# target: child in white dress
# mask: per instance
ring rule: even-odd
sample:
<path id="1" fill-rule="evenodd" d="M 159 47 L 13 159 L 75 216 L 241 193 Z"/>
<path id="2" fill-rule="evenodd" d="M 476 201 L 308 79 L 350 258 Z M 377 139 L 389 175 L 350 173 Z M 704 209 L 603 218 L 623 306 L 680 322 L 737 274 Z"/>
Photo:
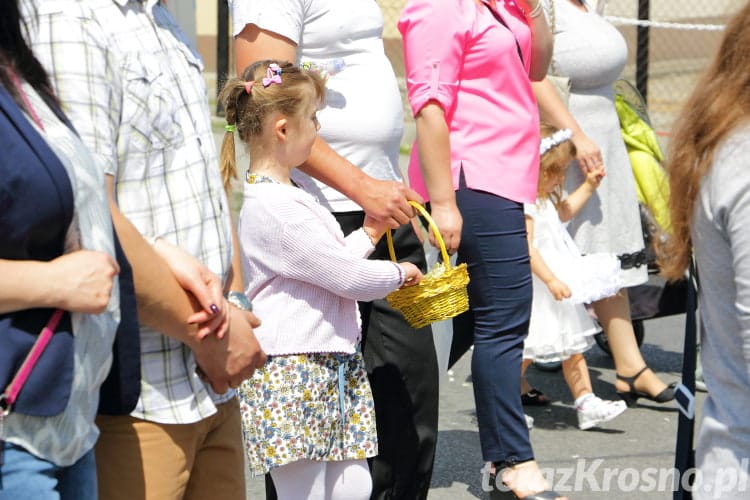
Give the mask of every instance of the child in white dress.
<path id="1" fill-rule="evenodd" d="M 608 254 L 594 254 L 582 256 L 563 225 L 577 213 L 595 192 L 605 173 L 604 166 L 588 170 L 584 183 L 565 199 L 561 193 L 567 167 L 575 157 L 575 147 L 571 141 L 572 133 L 568 130 L 557 131 L 552 127 L 542 125 L 541 162 L 537 203 L 525 205 L 525 209 L 533 282 L 533 301 L 529 332 L 524 347 L 522 374 L 533 361 L 562 361 L 562 370 L 574 400 L 580 429 L 585 430 L 613 419 L 626 409 L 624 401 L 605 401 L 594 395 L 585 359 L 582 354 L 593 345 L 591 336 L 599 330 L 583 305 L 614 294 L 620 288 L 619 263 L 616 256 Z"/>
<path id="2" fill-rule="evenodd" d="M 373 400 L 360 348 L 361 326 L 357 302 L 381 298 L 397 288 L 418 283 L 423 275 L 414 264 L 366 259 L 386 229 L 386 224 L 365 216 L 363 227 L 345 238 L 333 215 L 312 196 L 295 185 L 290 178 L 291 169 L 307 161 L 318 130 L 316 113 L 324 94 L 323 81 L 317 74 L 277 61 L 261 61 L 248 67 L 241 78 L 229 79 L 220 97 L 226 111 L 227 132 L 222 153 L 222 170 L 227 181 L 235 174 L 234 132 L 248 147 L 251 160 L 238 227 L 242 264 L 247 283 L 246 295 L 253 301 L 253 309 L 263 323 L 254 332 L 269 360 L 238 388 L 248 465 L 253 474 L 271 473 L 280 500 L 307 498 L 368 500 L 372 484 L 366 459 L 378 454 Z"/>

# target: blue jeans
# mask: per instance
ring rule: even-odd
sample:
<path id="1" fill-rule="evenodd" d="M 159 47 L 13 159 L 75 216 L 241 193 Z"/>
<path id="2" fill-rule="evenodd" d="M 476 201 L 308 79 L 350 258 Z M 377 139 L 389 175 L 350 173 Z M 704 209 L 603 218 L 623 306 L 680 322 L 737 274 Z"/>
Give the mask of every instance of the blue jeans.
<path id="1" fill-rule="evenodd" d="M 66 467 L 60 467 L 46 460 L 39 458 L 20 447 L 3 441 L 3 463 L 0 467 L 0 500 L 97 500 L 96 468 L 93 448 L 73 465 Z"/>
<path id="2" fill-rule="evenodd" d="M 462 183 L 456 193 L 456 201 L 463 218 L 462 234 L 457 259 L 459 263 L 467 263 L 470 280 L 468 290 L 471 309 L 467 314 L 473 333 L 474 349 L 472 359 L 472 375 L 482 456 L 485 461 L 513 464 L 534 459 L 519 393 L 523 343 L 528 331 L 532 298 L 532 283 L 523 205 L 493 194 L 466 188 Z"/>

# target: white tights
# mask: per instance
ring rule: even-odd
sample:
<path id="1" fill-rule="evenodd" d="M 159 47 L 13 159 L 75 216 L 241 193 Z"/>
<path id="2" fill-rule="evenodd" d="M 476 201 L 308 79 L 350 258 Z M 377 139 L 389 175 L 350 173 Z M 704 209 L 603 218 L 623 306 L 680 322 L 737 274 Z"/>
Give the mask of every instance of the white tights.
<path id="1" fill-rule="evenodd" d="M 271 474 L 279 500 L 367 500 L 370 496 L 372 485 L 369 468 L 366 460 L 330 461 L 321 461 L 301 460 L 273 469 Z"/>

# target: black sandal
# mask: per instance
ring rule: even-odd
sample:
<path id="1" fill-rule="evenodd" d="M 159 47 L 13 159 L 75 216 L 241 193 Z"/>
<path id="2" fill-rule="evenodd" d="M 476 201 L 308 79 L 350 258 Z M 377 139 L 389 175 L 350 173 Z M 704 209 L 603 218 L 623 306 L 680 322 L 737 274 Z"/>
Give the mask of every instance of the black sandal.
<path id="1" fill-rule="evenodd" d="M 629 391 L 616 391 L 619 396 L 623 399 L 628 407 L 631 408 L 637 405 L 637 400 L 640 398 L 648 399 L 657 403 L 665 403 L 673 400 L 675 396 L 674 391 L 676 383 L 670 384 L 658 394 L 654 396 L 644 392 L 640 391 L 635 388 L 635 382 L 639 376 L 651 368 L 646 366 L 632 376 L 628 377 L 616 374 L 616 378 L 628 384 Z"/>
<path id="2" fill-rule="evenodd" d="M 526 393 L 521 395 L 522 404 L 526 406 L 548 406 L 551 402 L 550 398 L 546 396 L 543 392 L 535 388 L 533 388 Z"/>

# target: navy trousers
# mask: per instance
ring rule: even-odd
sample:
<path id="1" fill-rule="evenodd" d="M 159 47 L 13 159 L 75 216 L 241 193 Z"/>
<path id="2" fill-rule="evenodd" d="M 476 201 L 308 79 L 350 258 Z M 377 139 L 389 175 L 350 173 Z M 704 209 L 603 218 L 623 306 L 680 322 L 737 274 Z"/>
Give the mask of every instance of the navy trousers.
<path id="1" fill-rule="evenodd" d="M 459 263 L 467 263 L 470 279 L 468 288 L 471 310 L 454 321 L 454 327 L 460 335 L 460 328 L 471 327 L 474 346 L 472 361 L 472 375 L 482 455 L 485 461 L 508 465 L 534 459 L 519 393 L 523 343 L 528 331 L 532 297 L 532 282 L 523 208 L 521 204 L 490 193 L 468 189 L 463 184 L 456 193 L 456 201 L 463 218 L 463 228 L 457 258 Z"/>

